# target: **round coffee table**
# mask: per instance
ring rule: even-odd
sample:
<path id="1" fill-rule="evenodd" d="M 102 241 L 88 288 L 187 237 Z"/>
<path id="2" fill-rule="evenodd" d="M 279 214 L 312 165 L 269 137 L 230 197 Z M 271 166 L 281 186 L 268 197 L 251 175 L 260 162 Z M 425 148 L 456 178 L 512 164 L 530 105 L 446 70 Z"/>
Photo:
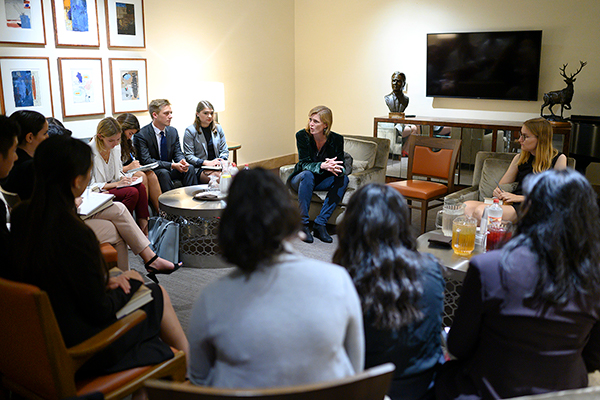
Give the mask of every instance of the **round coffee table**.
<path id="1" fill-rule="evenodd" d="M 229 266 L 219 257 L 215 257 L 218 253 L 217 233 L 220 220 L 220 216 L 226 205 L 224 200 L 211 201 L 194 199 L 194 195 L 206 190 L 207 184 L 178 188 L 162 194 L 159 198 L 159 204 L 161 216 L 180 224 L 180 259 L 185 266 L 200 268 L 220 268 Z"/>
<path id="2" fill-rule="evenodd" d="M 417 239 L 417 251 L 434 255 L 443 267 L 443 275 L 446 282 L 444 296 L 444 306 L 443 325 L 447 327 L 451 326 L 454 314 L 457 308 L 462 288 L 462 283 L 468 269 L 470 258 L 475 255 L 480 254 L 485 250 L 480 244 L 476 244 L 473 253 L 469 256 L 457 256 L 449 245 L 443 245 L 429 242 L 430 238 L 435 235 L 443 235 L 440 229 L 421 234 Z"/>

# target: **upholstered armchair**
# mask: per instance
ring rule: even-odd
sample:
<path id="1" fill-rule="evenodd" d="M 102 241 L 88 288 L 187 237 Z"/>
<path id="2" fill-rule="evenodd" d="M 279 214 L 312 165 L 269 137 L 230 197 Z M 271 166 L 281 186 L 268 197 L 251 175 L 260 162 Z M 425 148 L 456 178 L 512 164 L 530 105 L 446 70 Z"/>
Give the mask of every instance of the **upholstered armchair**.
<path id="1" fill-rule="evenodd" d="M 146 379 L 167 377 L 179 381 L 185 380 L 186 367 L 185 354 L 173 348 L 174 357 L 159 364 L 140 367 L 94 378 L 76 379 L 76 372 L 92 356 L 120 338 L 126 332 L 146 318 L 144 310 L 137 310 L 112 324 L 99 333 L 85 341 L 70 348 L 66 347 L 47 294 L 35 286 L 0 278 L 0 377 L 1 389 L 7 389 L 25 398 L 39 400 L 57 400 L 99 392 L 108 400 L 119 400 L 140 389 Z"/>
<path id="2" fill-rule="evenodd" d="M 475 201 L 483 201 L 487 198 L 491 198 L 493 191 L 505 173 L 516 153 L 505 153 L 487 152 L 481 151 L 476 154 L 473 177 L 472 186 L 455 192 L 445 197 L 448 198 L 460 198 L 464 201 L 474 200 Z M 499 185 L 503 190 L 512 192 L 516 186 L 516 183 Z M 567 167 L 574 168 L 576 162 L 572 157 L 567 157 Z"/>

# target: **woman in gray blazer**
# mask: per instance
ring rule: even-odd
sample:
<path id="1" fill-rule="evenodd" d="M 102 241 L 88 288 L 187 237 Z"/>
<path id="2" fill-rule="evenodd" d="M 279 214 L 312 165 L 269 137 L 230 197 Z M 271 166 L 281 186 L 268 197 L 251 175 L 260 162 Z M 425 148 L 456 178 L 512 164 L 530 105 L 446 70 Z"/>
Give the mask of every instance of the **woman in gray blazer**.
<path id="1" fill-rule="evenodd" d="M 184 152 L 187 162 L 196 168 L 199 183 L 208 183 L 210 174 L 215 174 L 220 177 L 221 171 L 217 171 L 203 167 L 217 167 L 221 166 L 221 162 L 228 159 L 229 153 L 227 144 L 222 127 L 214 121 L 213 117 L 214 113 L 214 108 L 209 101 L 201 100 L 197 106 L 194 124 L 187 127 L 184 136 Z"/>

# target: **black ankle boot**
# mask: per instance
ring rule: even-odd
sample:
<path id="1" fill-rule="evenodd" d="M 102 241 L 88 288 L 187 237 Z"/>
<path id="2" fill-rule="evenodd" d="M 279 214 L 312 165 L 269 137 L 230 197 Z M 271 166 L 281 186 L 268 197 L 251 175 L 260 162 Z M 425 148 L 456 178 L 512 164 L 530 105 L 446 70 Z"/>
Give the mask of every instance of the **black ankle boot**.
<path id="1" fill-rule="evenodd" d="M 308 225 L 303 225 L 301 232 L 302 232 L 304 237 L 301 236 L 302 240 L 307 243 L 313 243 L 314 241 L 314 239 L 311 233 L 310 229 Z"/>
<path id="2" fill-rule="evenodd" d="M 316 237 L 322 241 L 326 243 L 332 243 L 333 241 L 332 237 L 328 234 L 326 227 L 327 226 L 315 224 L 313 230 L 315 238 Z"/>

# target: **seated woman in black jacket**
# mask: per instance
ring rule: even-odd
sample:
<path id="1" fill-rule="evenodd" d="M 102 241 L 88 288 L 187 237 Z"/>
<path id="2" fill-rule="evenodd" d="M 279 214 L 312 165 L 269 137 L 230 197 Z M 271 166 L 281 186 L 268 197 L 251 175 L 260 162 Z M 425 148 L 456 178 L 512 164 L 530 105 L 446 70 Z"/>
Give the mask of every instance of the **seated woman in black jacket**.
<path id="1" fill-rule="evenodd" d="M 306 128 L 302 129 L 296 133 L 296 140 L 299 160 L 288 182 L 292 189 L 297 192 L 302 224 L 303 240 L 311 244 L 314 240 L 309 227 L 309 211 L 313 191 L 327 190 L 327 195 L 324 201 L 319 214 L 314 221 L 314 235 L 325 243 L 332 243 L 333 239 L 327 232 L 326 225 L 337 205 L 342 199 L 349 183 L 344 164 L 344 140 L 343 136 L 331 131 L 333 120 L 332 112 L 327 106 L 317 106 L 309 111 L 309 120 Z"/>
<path id="2" fill-rule="evenodd" d="M 502 249 L 472 257 L 464 282 L 460 300 L 448 338 L 448 349 L 456 359 L 445 363 L 436 383 L 437 399 L 477 399 L 506 398 L 562 390 L 587 387 L 588 373 L 600 368 L 600 216 L 595 193 L 584 176 L 574 170 L 551 170 L 531 175 L 524 182 L 524 201 L 521 207 L 522 215 L 517 223 L 516 234 Z"/>
<path id="3" fill-rule="evenodd" d="M 82 141 L 63 136 L 54 136 L 41 143 L 37 148 L 34 159 L 35 183 L 31 200 L 20 203 L 12 213 L 12 230 L 14 254 L 20 262 L 13 265 L 20 276 L 18 280 L 35 285 L 47 292 L 67 348 L 80 343 L 102 330 L 116 320 L 115 314 L 144 282 L 142 278 L 136 271 L 126 271 L 117 278 L 109 278 L 95 235 L 76 214 L 75 198 L 83 192 L 91 178 L 91 148 Z M 83 375 L 102 375 L 134 367 L 158 363 L 174 356 L 169 345 L 188 352 L 188 344 L 167 294 L 160 286 L 151 284 L 153 301 L 142 307 L 147 314 L 147 318 L 112 345 L 88 361 L 79 372 Z"/>
<path id="4" fill-rule="evenodd" d="M 20 131 L 18 124 L 4 115 L 0 115 L 0 179 L 5 178 L 9 173 L 13 167 L 14 163 L 18 156 L 16 152 L 17 146 L 17 137 Z M 10 234 L 7 225 L 7 208 L 5 203 L 0 198 L 0 253 L 3 259 L 3 268 L 0 268 L 0 276 L 10 278 L 10 273 L 12 268 L 8 267 L 12 264 L 8 258 L 11 249 L 10 242 Z"/>

